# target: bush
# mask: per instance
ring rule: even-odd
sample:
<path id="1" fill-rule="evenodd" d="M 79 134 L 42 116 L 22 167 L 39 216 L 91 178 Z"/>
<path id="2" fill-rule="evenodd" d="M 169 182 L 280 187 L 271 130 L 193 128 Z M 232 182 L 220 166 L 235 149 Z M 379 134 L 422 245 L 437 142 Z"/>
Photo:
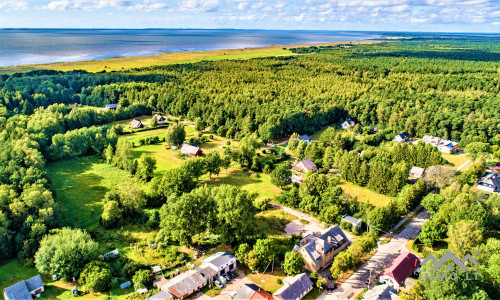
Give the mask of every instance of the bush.
<path id="1" fill-rule="evenodd" d="M 94 261 L 85 265 L 85 266 L 80 276 L 79 283 L 86 287 L 89 290 L 93 292 L 102 292 L 110 289 L 111 285 L 112 274 L 107 264 L 103 262 L 99 261 Z"/>
<path id="2" fill-rule="evenodd" d="M 261 211 L 265 211 L 265 210 L 269 209 L 270 205 L 270 198 L 256 198 L 258 199 L 254 200 L 254 206 L 257 210 Z"/>
<path id="3" fill-rule="evenodd" d="M 267 165 L 264 165 L 263 170 L 263 171 L 265 174 L 269 174 L 273 171 L 272 170 L 269 164 L 265 164 Z"/>
<path id="4" fill-rule="evenodd" d="M 281 278 L 277 278 L 276 282 L 277 282 L 278 285 L 282 285 L 283 283 L 282 279 Z"/>
<path id="5" fill-rule="evenodd" d="M 152 282 L 154 278 L 154 277 L 150 270 L 140 270 L 136 272 L 132 278 L 132 281 L 136 290 L 141 288 L 148 287 Z"/>
<path id="6" fill-rule="evenodd" d="M 341 221 L 340 226 L 343 229 L 349 231 L 351 231 L 352 227 L 352 224 L 348 222 L 344 221 Z"/>

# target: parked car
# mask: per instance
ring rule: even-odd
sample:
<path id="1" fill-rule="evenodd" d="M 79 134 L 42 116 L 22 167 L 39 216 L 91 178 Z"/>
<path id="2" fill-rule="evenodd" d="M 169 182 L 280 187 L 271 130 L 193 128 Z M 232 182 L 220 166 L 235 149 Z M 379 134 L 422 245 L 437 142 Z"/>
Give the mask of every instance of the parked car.
<path id="1" fill-rule="evenodd" d="M 226 278 L 222 277 L 224 276 L 219 276 L 219 280 L 224 284 L 228 283 L 227 282 Z"/>
<path id="2" fill-rule="evenodd" d="M 224 278 L 228 281 L 232 280 L 230 279 L 232 278 L 228 275 L 223 275 Z"/>
<path id="3" fill-rule="evenodd" d="M 228 271 L 229 276 L 233 278 L 236 278 L 237 277 L 235 273 L 234 275 L 234 273 L 230 271 L 229 273 Z"/>
<path id="4" fill-rule="evenodd" d="M 220 287 L 218 288 L 223 288 L 224 286 L 222 283 L 217 280 L 214 281 L 214 282 L 216 286 Z"/>

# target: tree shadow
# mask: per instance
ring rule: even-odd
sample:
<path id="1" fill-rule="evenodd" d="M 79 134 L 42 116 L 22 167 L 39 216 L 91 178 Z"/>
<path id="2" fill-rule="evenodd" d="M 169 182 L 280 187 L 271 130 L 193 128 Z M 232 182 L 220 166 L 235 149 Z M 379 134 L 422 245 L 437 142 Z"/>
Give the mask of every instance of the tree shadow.
<path id="1" fill-rule="evenodd" d="M 435 59 L 452 60 L 484 62 L 496 62 L 500 61 L 500 53 L 476 49 L 452 49 L 454 50 L 434 51 L 421 50 L 417 51 L 405 50 L 388 52 L 368 53 L 358 53 L 351 56 L 354 58 L 367 57 L 365 58 L 386 57 L 403 57 L 423 59 Z"/>

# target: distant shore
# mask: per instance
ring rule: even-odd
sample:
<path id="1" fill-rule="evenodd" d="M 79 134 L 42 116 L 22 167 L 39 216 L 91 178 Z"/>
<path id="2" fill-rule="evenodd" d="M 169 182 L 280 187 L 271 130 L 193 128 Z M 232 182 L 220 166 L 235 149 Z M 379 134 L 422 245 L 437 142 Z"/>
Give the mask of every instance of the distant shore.
<path id="1" fill-rule="evenodd" d="M 205 51 L 188 51 L 164 53 L 155 55 L 107 58 L 99 60 L 94 60 L 71 62 L 61 62 L 45 64 L 41 64 L 21 65 L 5 67 L 0 67 L 0 74 L 11 74 L 19 72 L 27 72 L 35 70 L 47 69 L 63 71 L 80 70 L 85 70 L 90 72 L 113 71 L 117 71 L 135 68 L 173 64 L 198 62 L 204 60 L 245 59 L 264 57 L 298 55 L 288 50 L 291 48 L 317 46 L 323 46 L 343 44 L 362 44 L 388 41 L 388 39 L 368 39 L 356 41 L 339 41 L 323 43 L 307 44 L 279 45 L 272 45 L 264 47 L 233 49 L 207 50 Z"/>

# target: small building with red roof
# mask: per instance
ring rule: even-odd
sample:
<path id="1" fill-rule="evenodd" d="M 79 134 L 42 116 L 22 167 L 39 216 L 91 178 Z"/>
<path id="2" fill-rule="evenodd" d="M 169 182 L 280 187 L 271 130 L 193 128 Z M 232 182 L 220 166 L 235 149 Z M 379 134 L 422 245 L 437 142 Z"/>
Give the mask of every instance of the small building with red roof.
<path id="1" fill-rule="evenodd" d="M 405 252 L 400 254 L 397 258 L 393 260 L 389 266 L 384 269 L 380 276 L 379 281 L 388 285 L 398 290 L 400 286 L 403 286 L 405 281 L 415 270 L 420 264 L 420 260 L 417 256 L 410 252 Z"/>

